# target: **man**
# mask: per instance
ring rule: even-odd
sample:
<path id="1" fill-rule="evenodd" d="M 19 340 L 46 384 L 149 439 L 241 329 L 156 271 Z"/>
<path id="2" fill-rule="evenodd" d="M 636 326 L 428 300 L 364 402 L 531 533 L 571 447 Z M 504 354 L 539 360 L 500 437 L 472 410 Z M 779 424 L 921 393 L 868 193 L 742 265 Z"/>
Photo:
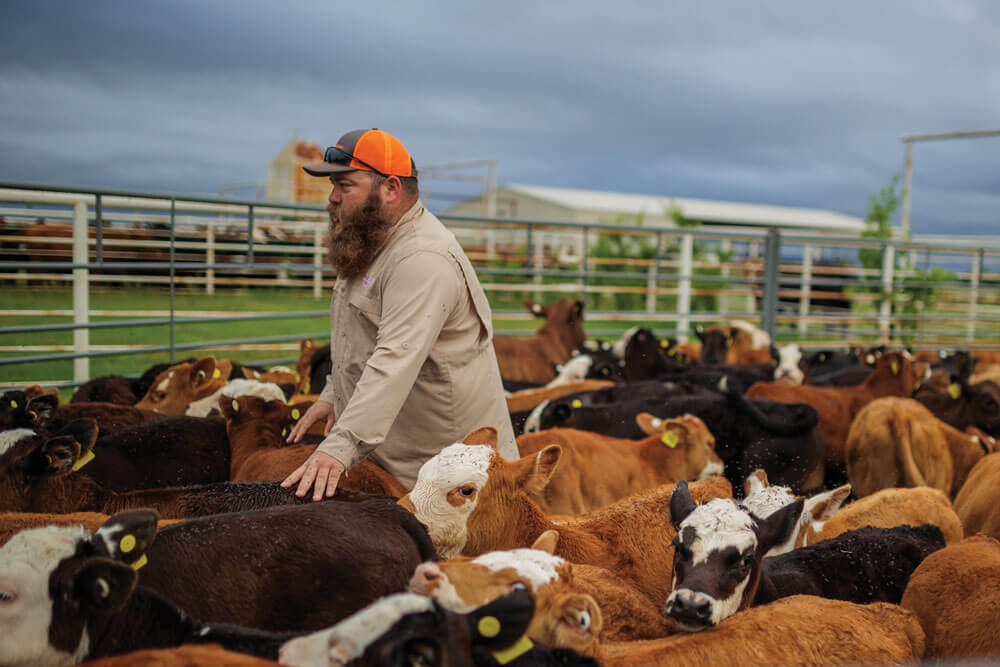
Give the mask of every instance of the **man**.
<path id="1" fill-rule="evenodd" d="M 480 426 L 497 426 L 500 452 L 507 460 L 519 458 L 492 343 L 492 313 L 472 266 L 454 237 L 419 201 L 417 170 L 402 142 L 379 129 L 350 131 L 324 153 L 324 162 L 303 167 L 311 175 L 329 178 L 333 186 L 329 200 L 331 262 L 338 273 L 331 302 L 331 372 L 317 402 L 301 418 L 287 439 L 296 443 L 318 419 L 326 419 L 325 439 L 307 460 L 281 483 L 286 488 L 298 483 L 296 495 L 302 497 L 313 487 L 313 501 L 332 496 L 342 474 L 368 456 L 411 489 L 422 463 Z"/>

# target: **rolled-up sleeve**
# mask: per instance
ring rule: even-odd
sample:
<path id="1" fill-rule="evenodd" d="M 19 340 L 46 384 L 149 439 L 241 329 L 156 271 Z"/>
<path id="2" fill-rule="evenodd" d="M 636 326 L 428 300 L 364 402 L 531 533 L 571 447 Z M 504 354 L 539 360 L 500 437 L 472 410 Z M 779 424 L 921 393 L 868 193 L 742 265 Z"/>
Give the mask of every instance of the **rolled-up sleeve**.
<path id="1" fill-rule="evenodd" d="M 332 456 L 349 469 L 383 443 L 413 386 L 420 370 L 447 320 L 459 301 L 464 282 L 450 258 L 434 252 L 420 251 L 407 256 L 394 266 L 385 282 L 382 295 L 382 307 L 375 347 L 342 414 L 337 416 L 334 427 L 318 449 Z"/>

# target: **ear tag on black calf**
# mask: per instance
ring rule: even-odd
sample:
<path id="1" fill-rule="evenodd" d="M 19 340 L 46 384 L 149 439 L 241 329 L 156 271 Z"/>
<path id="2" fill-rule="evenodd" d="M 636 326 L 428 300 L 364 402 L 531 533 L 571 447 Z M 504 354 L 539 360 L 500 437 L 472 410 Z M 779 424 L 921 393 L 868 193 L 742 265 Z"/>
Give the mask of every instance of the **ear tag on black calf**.
<path id="1" fill-rule="evenodd" d="M 82 457 L 76 461 L 72 467 L 72 471 L 78 471 L 86 465 L 95 458 L 95 454 L 92 449 Z"/>

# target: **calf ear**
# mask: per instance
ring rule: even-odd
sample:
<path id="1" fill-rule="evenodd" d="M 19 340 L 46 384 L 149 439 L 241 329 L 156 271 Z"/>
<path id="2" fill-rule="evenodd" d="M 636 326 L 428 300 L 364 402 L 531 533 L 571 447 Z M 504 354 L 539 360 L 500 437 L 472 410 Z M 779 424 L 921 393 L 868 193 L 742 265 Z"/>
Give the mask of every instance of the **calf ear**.
<path id="1" fill-rule="evenodd" d="M 531 546 L 532 549 L 543 551 L 550 554 L 554 554 L 558 543 L 559 535 L 558 531 L 553 529 L 554 530 L 547 530 L 540 535 Z"/>
<path id="2" fill-rule="evenodd" d="M 745 495 L 749 495 L 768 487 L 769 485 L 766 472 L 761 469 L 757 469 L 749 475 L 745 481 L 744 487 Z"/>
<path id="3" fill-rule="evenodd" d="M 664 429 L 665 420 L 657 417 L 649 413 L 643 412 L 636 415 L 636 422 L 639 428 L 647 435 L 656 435 L 662 432 Z"/>
<path id="4" fill-rule="evenodd" d="M 110 559 L 123 563 L 136 570 L 145 564 L 146 552 L 156 535 L 158 514 L 151 510 L 133 510 L 119 513 L 113 516 L 96 531 L 90 540 L 98 553 Z"/>
<path id="5" fill-rule="evenodd" d="M 552 444 L 547 446 L 534 455 L 525 456 L 515 463 L 516 469 L 515 478 L 522 489 L 529 493 L 538 493 L 547 485 L 558 464 L 562 451 L 559 445 Z"/>
<path id="6" fill-rule="evenodd" d="M 832 490 L 817 494 L 806 500 L 804 504 L 804 514 L 812 521 L 825 521 L 831 518 L 833 515 L 842 505 L 850 495 L 852 488 L 850 484 L 847 484 Z"/>
<path id="7" fill-rule="evenodd" d="M 221 371 L 217 366 L 217 360 L 212 356 L 199 358 L 191 368 L 190 382 L 192 387 L 199 387 L 211 381 L 215 377 L 217 370 L 221 378 Z"/>
<path id="8" fill-rule="evenodd" d="M 526 300 L 525 305 L 529 312 L 533 314 L 536 317 L 540 317 L 544 318 L 548 316 L 547 308 L 543 305 L 539 303 L 531 301 Z"/>
<path id="9" fill-rule="evenodd" d="M 70 436 L 80 444 L 82 451 L 86 452 L 92 448 L 96 441 L 98 433 L 98 428 L 95 420 L 88 418 L 74 420 L 66 424 L 54 433 L 55 436 Z"/>
<path id="10" fill-rule="evenodd" d="M 32 422 L 33 426 L 44 427 L 51 421 L 58 406 L 58 397 L 50 395 L 40 395 L 28 400 L 26 408 L 26 415 Z"/>
<path id="11" fill-rule="evenodd" d="M 468 445 L 488 445 L 494 449 L 498 449 L 498 428 L 491 426 L 485 426 L 474 430 L 465 437 L 462 442 Z"/>
<path id="12" fill-rule="evenodd" d="M 467 618 L 474 646 L 480 646 L 491 651 L 499 651 L 512 647 L 525 633 L 535 612 L 535 601 L 531 592 L 526 590 L 509 593 L 469 613 Z"/>
<path id="13" fill-rule="evenodd" d="M 804 506 L 804 502 L 801 498 L 773 513 L 765 519 L 759 519 L 758 542 L 758 550 L 759 554 L 765 554 L 776 545 L 786 542 L 797 528 Z"/>
<path id="14" fill-rule="evenodd" d="M 670 503 L 670 519 L 675 531 L 679 529 L 680 524 L 685 520 L 696 507 L 695 503 L 691 495 L 686 481 L 682 480 L 677 482 L 671 496 Z"/>
<path id="15" fill-rule="evenodd" d="M 585 306 L 583 301 L 579 300 L 574 302 L 572 313 L 575 317 L 582 317 L 584 310 Z"/>
<path id="16" fill-rule="evenodd" d="M 107 558 L 96 557 L 88 559 L 74 574 L 72 589 L 74 598 L 83 606 L 99 613 L 113 613 L 122 609 L 127 602 L 135 586 L 138 576 L 134 569 L 127 565 Z"/>
<path id="17" fill-rule="evenodd" d="M 705 331 L 703 325 L 697 324 L 692 327 L 693 334 L 694 333 L 698 339 L 704 342 Z"/>

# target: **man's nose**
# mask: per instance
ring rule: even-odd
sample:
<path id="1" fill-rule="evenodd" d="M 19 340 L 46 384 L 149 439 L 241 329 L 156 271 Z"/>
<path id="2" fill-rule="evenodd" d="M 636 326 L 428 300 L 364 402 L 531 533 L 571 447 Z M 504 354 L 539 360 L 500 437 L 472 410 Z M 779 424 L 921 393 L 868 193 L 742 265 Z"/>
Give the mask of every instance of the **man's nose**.
<path id="1" fill-rule="evenodd" d="M 337 189 L 333 188 L 327 200 L 331 203 L 339 205 L 340 201 L 341 201 L 341 197 Z"/>

